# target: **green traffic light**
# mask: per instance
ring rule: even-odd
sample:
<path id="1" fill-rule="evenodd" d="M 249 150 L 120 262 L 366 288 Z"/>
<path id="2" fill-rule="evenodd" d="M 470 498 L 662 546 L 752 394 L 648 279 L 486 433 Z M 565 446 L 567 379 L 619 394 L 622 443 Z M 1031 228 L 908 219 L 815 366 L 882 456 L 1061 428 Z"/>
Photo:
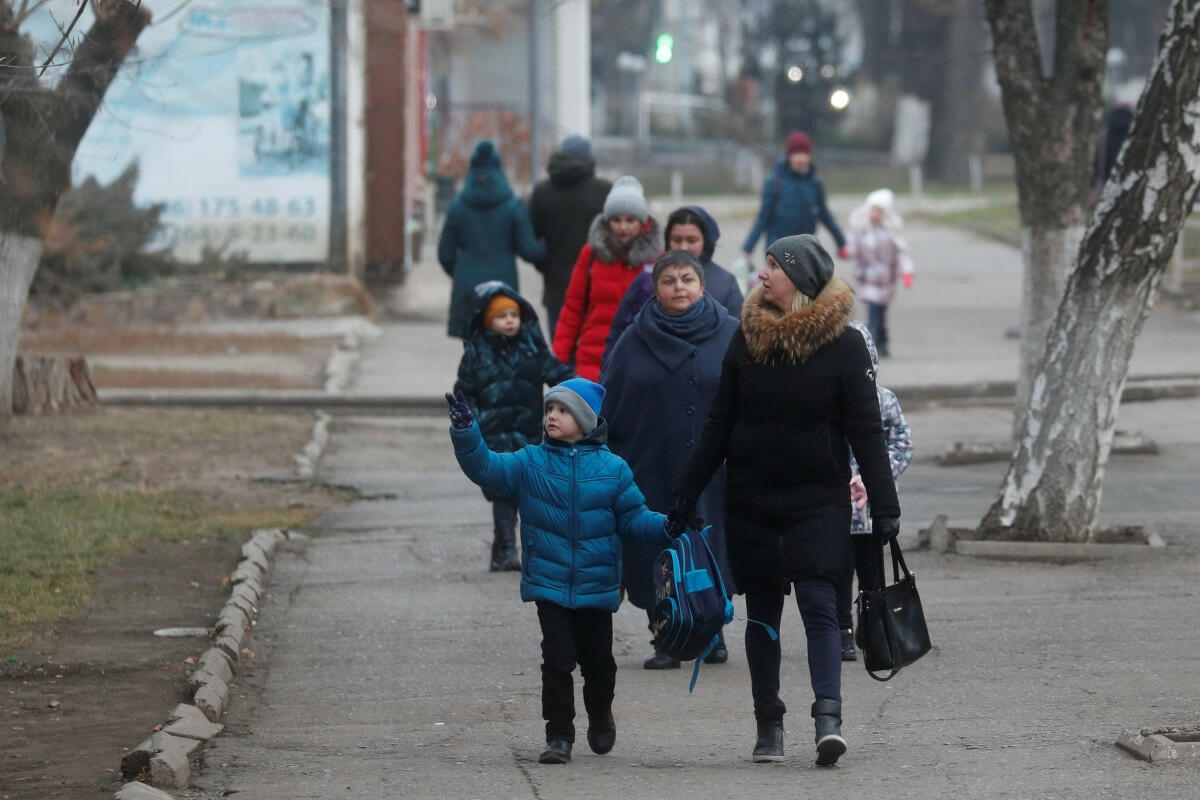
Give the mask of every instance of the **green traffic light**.
<path id="1" fill-rule="evenodd" d="M 673 37 L 665 33 L 659 35 L 656 40 L 655 60 L 659 63 L 665 64 L 671 61 L 673 56 Z"/>

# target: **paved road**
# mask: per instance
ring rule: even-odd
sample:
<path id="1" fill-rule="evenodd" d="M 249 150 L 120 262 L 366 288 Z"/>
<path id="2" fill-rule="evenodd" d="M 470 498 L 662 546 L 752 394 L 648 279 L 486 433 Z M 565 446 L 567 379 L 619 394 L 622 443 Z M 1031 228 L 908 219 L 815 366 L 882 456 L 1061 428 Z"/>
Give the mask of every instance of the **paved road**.
<path id="1" fill-rule="evenodd" d="M 1171 545 L 1140 557 L 1064 566 L 990 561 L 912 551 L 935 644 L 934 652 L 889 683 L 873 682 L 856 663 L 844 669 L 846 755 L 837 769 L 815 769 L 803 637 L 797 613 L 786 614 L 783 630 L 786 760 L 777 766 L 750 763 L 754 726 L 739 622 L 733 626 L 730 663 L 703 669 L 694 695 L 687 692 L 688 672 L 647 672 L 638 667 L 650 650 L 642 612 L 626 606 L 615 616 L 618 742 L 613 754 L 593 757 L 581 740 L 574 763 L 562 768 L 536 764 L 540 744 L 538 625 L 532 607 L 519 602 L 516 575 L 486 573 L 490 507 L 454 464 L 442 416 L 335 416 L 320 478 L 359 489 L 363 499 L 327 513 L 312 538 L 279 554 L 252 644 L 257 656 L 240 678 L 224 734 L 206 749 L 204 767 L 181 797 L 298 798 L 892 797 L 897 798 L 1179 798 L 1196 796 L 1196 763 L 1149 765 L 1120 752 L 1112 743 L 1124 728 L 1196 725 L 1200 640 L 1191 630 L 1200 591 L 1200 513 L 1194 501 L 1194 476 L 1200 472 L 1200 402 L 1189 400 L 1126 405 L 1121 427 L 1149 434 L 1163 447 L 1160 456 L 1117 456 L 1111 462 L 1102 514 L 1106 523 L 1143 522 Z M 1016 320 L 1015 253 L 944 229 L 914 227 L 911 234 L 919 269 L 917 289 L 903 295 L 893 314 L 897 355 L 883 366 L 885 384 L 1012 375 L 1017 345 L 1003 334 Z M 969 525 L 986 510 L 1002 474 L 1002 464 L 943 469 L 932 458 L 955 441 L 1001 441 L 1010 423 L 1005 409 L 927 407 L 910 412 L 918 456 L 901 482 L 906 541 L 938 512 Z M 431 392 L 451 383 L 458 349 L 441 334 L 446 283 L 417 278 L 401 299 L 407 316 L 367 349 L 355 390 Z M 1196 318 L 1163 311 L 1135 356 L 1134 369 L 1182 371 L 1175 335 L 1196 341 Z M 737 244 L 737 225 L 728 224 L 727 241 Z"/>

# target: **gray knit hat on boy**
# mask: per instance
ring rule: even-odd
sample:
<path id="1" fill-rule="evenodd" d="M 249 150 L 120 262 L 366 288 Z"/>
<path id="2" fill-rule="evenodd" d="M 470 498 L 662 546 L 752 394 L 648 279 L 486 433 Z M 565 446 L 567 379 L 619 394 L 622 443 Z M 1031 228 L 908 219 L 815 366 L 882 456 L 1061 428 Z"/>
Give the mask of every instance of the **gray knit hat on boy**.
<path id="1" fill-rule="evenodd" d="M 617 214 L 629 214 L 644 223 L 649 216 L 649 211 L 643 188 L 639 181 L 634 176 L 624 175 L 616 180 L 607 196 L 603 208 L 603 216 L 606 220 Z"/>
<path id="2" fill-rule="evenodd" d="M 554 400 L 565 406 L 578 423 L 582 432 L 585 436 L 594 431 L 599 422 L 599 415 L 606 392 L 602 385 L 583 378 L 573 378 L 564 381 L 550 388 L 545 394 L 544 405 Z"/>

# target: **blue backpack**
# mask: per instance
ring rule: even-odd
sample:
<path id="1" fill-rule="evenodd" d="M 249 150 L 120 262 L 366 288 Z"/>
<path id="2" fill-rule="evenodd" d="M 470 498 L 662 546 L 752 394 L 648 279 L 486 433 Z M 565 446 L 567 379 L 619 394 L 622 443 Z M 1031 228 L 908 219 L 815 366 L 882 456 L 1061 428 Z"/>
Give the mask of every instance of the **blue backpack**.
<path id="1" fill-rule="evenodd" d="M 656 599 L 651 627 L 655 635 L 653 642 L 658 649 L 682 661 L 696 660 L 688 692 L 694 689 L 701 663 L 717 644 L 722 627 L 734 620 L 734 606 L 727 594 L 718 564 L 707 542 L 707 533 L 711 528 L 707 527 L 702 531 L 688 530 L 676 538 L 655 560 L 653 577 Z M 769 626 L 765 626 L 773 639 L 777 638 L 775 631 Z"/>

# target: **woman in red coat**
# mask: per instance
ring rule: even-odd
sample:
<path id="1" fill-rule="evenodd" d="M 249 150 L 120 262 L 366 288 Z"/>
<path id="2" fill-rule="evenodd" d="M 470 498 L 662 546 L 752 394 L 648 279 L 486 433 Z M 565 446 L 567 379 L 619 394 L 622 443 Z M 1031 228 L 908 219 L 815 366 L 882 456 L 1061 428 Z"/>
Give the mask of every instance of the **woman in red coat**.
<path id="1" fill-rule="evenodd" d="M 661 251 L 658 223 L 650 216 L 642 185 L 633 176 L 622 176 L 614 184 L 606 199 L 602 213 L 592 223 L 587 242 L 581 250 L 574 267 L 554 334 L 553 351 L 561 362 L 574 365 L 577 375 L 594 381 L 598 378 L 605 342 L 618 306 L 626 291 L 638 274 L 651 267 Z"/>

